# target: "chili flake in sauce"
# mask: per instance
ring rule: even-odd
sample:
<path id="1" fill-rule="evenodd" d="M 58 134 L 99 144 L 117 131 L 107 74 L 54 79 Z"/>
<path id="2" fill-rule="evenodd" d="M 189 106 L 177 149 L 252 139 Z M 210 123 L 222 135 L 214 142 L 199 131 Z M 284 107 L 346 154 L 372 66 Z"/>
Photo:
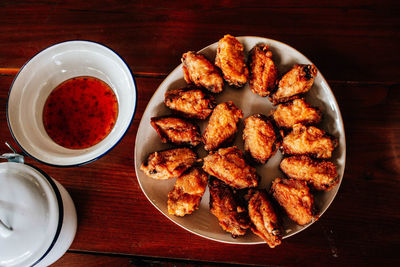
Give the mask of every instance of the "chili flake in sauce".
<path id="1" fill-rule="evenodd" d="M 50 94 L 45 103 L 43 113 L 43 119 L 44 127 L 48 135 L 58 144 L 64 147 L 72 149 L 82 149 L 90 147 L 100 142 L 110 133 L 114 126 L 118 115 L 118 101 L 112 89 L 104 82 L 96 78 L 87 76 L 73 78 L 65 81 L 56 87 Z"/>

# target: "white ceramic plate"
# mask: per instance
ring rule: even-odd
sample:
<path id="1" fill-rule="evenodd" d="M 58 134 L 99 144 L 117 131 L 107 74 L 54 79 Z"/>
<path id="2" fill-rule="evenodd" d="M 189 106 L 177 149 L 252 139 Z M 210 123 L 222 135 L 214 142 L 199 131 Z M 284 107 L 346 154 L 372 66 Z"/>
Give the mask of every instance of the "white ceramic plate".
<path id="1" fill-rule="evenodd" d="M 192 214 L 182 218 L 167 214 L 167 194 L 174 187 L 175 179 L 163 181 L 153 179 L 146 176 L 140 169 L 141 164 L 148 154 L 162 149 L 171 148 L 171 145 L 162 144 L 157 134 L 150 124 L 150 117 L 165 115 L 172 113 L 164 106 L 164 95 L 167 90 L 186 86 L 183 76 L 181 64 L 174 70 L 170 74 L 159 87 L 148 104 L 140 123 L 137 134 L 135 152 L 135 166 L 137 178 L 144 193 L 151 203 L 162 213 L 178 225 L 191 232 L 206 238 L 221 242 L 237 244 L 255 244 L 264 243 L 263 240 L 249 231 L 245 236 L 234 239 L 218 225 L 218 221 L 209 211 L 209 193 L 207 189 L 200 204 L 200 208 Z M 318 193 L 315 198 L 316 206 L 319 210 L 319 215 L 323 214 L 332 202 L 339 188 L 344 173 L 346 149 L 344 128 L 339 108 L 332 92 L 322 74 L 318 72 L 313 87 L 306 98 L 309 103 L 320 108 L 325 116 L 321 127 L 339 139 L 339 147 L 334 151 L 332 161 L 336 164 L 340 181 L 338 185 L 330 191 Z M 266 38 L 245 36 L 237 38 L 244 46 L 246 59 L 248 51 L 259 43 L 265 43 L 270 47 L 273 54 L 273 59 L 278 68 L 280 74 L 287 72 L 295 63 L 309 64 L 313 63 L 295 49 L 283 43 Z M 217 104 L 231 100 L 242 110 L 245 118 L 255 113 L 269 115 L 273 107 L 270 101 L 251 92 L 248 85 L 243 88 L 237 89 L 226 86 L 222 94 L 217 96 Z M 285 177 L 278 168 L 282 157 L 279 151 L 264 165 L 257 167 L 257 171 L 262 178 L 259 188 L 269 188 L 272 180 L 277 177 Z M 285 231 L 284 238 L 288 237 L 301 231 L 313 223 L 303 226 L 298 226 L 287 218 L 283 218 Z M 217 47 L 217 42 L 199 51 L 210 60 L 214 61 Z M 242 131 L 244 125 L 241 121 L 234 144 L 243 150 Z M 199 157 L 204 157 L 206 153 L 202 147 L 198 151 Z M 207 122 L 198 123 L 203 133 Z"/>
<path id="2" fill-rule="evenodd" d="M 39 161 L 50 165 L 61 166 L 74 166 L 88 163 L 101 157 L 116 145 L 126 132 L 133 118 L 136 106 L 136 88 L 134 80 L 128 67 L 120 57 L 112 50 L 100 44 L 88 41 L 69 41 L 54 45 L 42 51 L 36 55 L 23 66 L 14 80 L 9 93 L 7 112 L 7 117 L 10 130 L 15 140 L 25 153 Z M 89 148 L 83 149 L 67 149 L 55 143 L 47 134 L 43 125 L 42 116 L 44 103 L 52 90 L 64 81 L 77 76 L 92 76 L 104 81 L 112 88 L 117 98 L 119 107 L 117 120 L 114 127 L 107 137 L 97 144 Z"/>

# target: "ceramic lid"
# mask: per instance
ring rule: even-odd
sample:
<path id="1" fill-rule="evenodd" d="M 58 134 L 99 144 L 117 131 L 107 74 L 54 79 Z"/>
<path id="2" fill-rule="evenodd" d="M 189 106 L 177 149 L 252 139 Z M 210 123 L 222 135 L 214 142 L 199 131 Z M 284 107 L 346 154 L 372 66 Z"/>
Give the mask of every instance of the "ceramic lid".
<path id="1" fill-rule="evenodd" d="M 0 266 L 30 266 L 38 262 L 52 247 L 56 238 L 60 223 L 59 216 L 60 215 L 58 199 L 49 178 L 34 168 L 25 164 L 10 162 L 4 162 L 0 164 L 0 262 Z"/>

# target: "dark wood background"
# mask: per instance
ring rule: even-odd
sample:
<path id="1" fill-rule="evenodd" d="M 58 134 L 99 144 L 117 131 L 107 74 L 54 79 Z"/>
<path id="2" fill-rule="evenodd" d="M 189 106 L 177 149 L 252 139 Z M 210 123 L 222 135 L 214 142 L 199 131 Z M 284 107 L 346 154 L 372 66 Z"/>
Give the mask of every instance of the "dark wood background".
<path id="1" fill-rule="evenodd" d="M 0 1 L 0 142 L 8 141 L 15 145 L 9 132 L 6 120 L 6 102 L 9 88 L 17 71 L 29 59 L 44 48 L 61 41 L 79 39 L 99 42 L 115 50 L 132 69 L 138 87 L 138 104 L 135 118 L 126 136 L 111 152 L 96 162 L 77 168 L 54 168 L 26 159 L 63 184 L 71 194 L 77 208 L 79 228 L 71 249 L 53 266 L 117 266 L 150 265 L 177 266 L 222 263 L 272 265 L 399 265 L 400 233 L 400 69 L 400 3 L 392 0 L 314 1 L 149 1 L 9 1 Z M 319 221 L 304 231 L 285 240 L 281 246 L 271 249 L 264 245 L 229 245 L 207 240 L 179 228 L 160 213 L 149 203 L 141 191 L 135 175 L 133 154 L 137 127 L 148 101 L 167 74 L 179 64 L 182 53 L 188 50 L 197 50 L 220 39 L 226 33 L 238 36 L 249 35 L 265 37 L 282 41 L 296 48 L 313 61 L 328 81 L 338 101 L 345 125 L 347 144 L 347 160 L 344 178 L 336 199 Z M 0 152 L 6 152 L 8 148 L 0 145 Z"/>

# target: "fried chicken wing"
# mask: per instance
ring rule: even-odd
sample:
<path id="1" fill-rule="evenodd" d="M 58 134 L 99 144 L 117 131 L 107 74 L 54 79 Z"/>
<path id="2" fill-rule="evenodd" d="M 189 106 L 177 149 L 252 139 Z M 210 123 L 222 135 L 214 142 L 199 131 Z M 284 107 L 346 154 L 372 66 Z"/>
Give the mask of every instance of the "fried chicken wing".
<path id="1" fill-rule="evenodd" d="M 234 146 L 235 147 L 221 148 L 216 151 L 212 152 L 207 156 L 203 160 L 203 169 L 209 174 L 216 177 L 224 182 L 229 185 L 238 189 L 250 187 L 257 187 L 259 178 L 256 173 L 256 169 L 247 164 L 244 159 L 243 154 L 238 148 Z"/>
<path id="2" fill-rule="evenodd" d="M 146 160 L 142 164 L 140 168 L 148 176 L 154 179 L 158 179 L 160 180 L 176 178 L 180 176 L 188 169 L 197 161 L 197 156 L 195 152 L 188 148 L 176 148 L 178 149 L 173 149 L 155 152 L 150 154 Z"/>
<path id="3" fill-rule="evenodd" d="M 242 87 L 248 81 L 249 72 L 245 62 L 243 50 L 243 45 L 234 37 L 228 34 L 218 41 L 217 54 L 216 53 L 215 63 L 222 71 L 224 79 L 231 85 L 238 87 Z"/>
<path id="4" fill-rule="evenodd" d="M 248 211 L 250 219 L 252 223 L 250 229 L 257 235 L 264 239 L 271 248 L 273 248 L 281 244 L 282 236 L 282 232 L 278 217 L 272 204 L 268 199 L 267 195 L 265 190 L 250 190 L 249 194 L 250 196 L 248 203 Z"/>
<path id="5" fill-rule="evenodd" d="M 180 118 L 169 116 L 163 117 L 155 117 L 151 118 L 151 124 L 156 131 L 159 135 L 163 143 L 169 142 L 178 145 L 187 145 L 193 147 L 197 146 L 201 141 L 200 130 L 198 126 L 186 120 Z"/>
<path id="6" fill-rule="evenodd" d="M 281 161 L 280 166 L 281 170 L 289 177 L 298 180 L 303 180 L 307 182 L 310 186 L 318 190 L 328 191 L 334 187 L 338 182 L 336 166 L 331 162 L 312 159 L 306 156 L 293 156 L 284 159 Z"/>
<path id="7" fill-rule="evenodd" d="M 273 118 L 275 121 L 277 126 L 281 128 L 287 129 L 291 129 L 294 124 L 301 123 L 304 125 L 310 125 L 317 124 L 321 121 L 322 115 L 320 110 L 312 107 L 302 99 L 295 99 L 293 101 L 281 104 L 279 104 L 273 113 Z"/>
<path id="8" fill-rule="evenodd" d="M 276 83 L 278 74 L 277 69 L 274 63 L 271 58 L 272 56 L 272 52 L 268 50 L 270 48 L 266 45 L 261 44 L 256 46 L 250 51 L 249 60 L 249 65 L 250 75 L 249 82 L 251 90 L 255 93 L 263 97 L 268 96 L 274 90 Z"/>
<path id="9" fill-rule="evenodd" d="M 290 179 L 284 179 L 276 178 L 272 183 L 271 189 L 271 193 L 278 203 L 283 207 L 290 219 L 300 225 L 304 225 L 310 223 L 314 217 L 314 198 L 309 189 L 305 181 L 296 180 Z"/>
<path id="10" fill-rule="evenodd" d="M 212 92 L 213 93 L 218 93 L 222 92 L 223 88 L 223 79 L 220 70 L 213 64 L 203 55 L 192 51 L 183 54 L 182 58 L 184 78 L 188 84 L 193 84 L 198 87 L 203 87 Z"/>
<path id="11" fill-rule="evenodd" d="M 305 93 L 310 90 L 313 84 L 315 76 L 316 76 L 318 71 L 314 65 L 306 65 L 296 64 L 290 71 L 285 74 L 279 82 L 277 91 L 272 95 L 272 101 L 274 105 L 298 98 Z"/>
<path id="12" fill-rule="evenodd" d="M 205 150 L 209 151 L 214 150 L 233 141 L 233 140 L 238 129 L 237 125 L 240 119 L 243 118 L 243 114 L 241 110 L 236 107 L 232 101 L 229 101 L 224 103 L 218 104 L 215 108 L 210 118 L 207 126 L 203 135 L 203 141 L 205 145 Z"/>
<path id="13" fill-rule="evenodd" d="M 233 238 L 244 235 L 249 227 L 250 225 L 247 212 L 245 206 L 235 193 L 234 189 L 233 189 L 221 181 L 212 177 L 209 181 L 210 201 L 210 210 L 213 215 L 217 218 L 222 229 L 232 234 Z"/>
<path id="14" fill-rule="evenodd" d="M 246 152 L 257 162 L 261 164 L 265 164 L 270 157 L 274 155 L 280 145 L 272 124 L 264 115 L 260 114 L 255 114 L 245 119 L 244 122 L 245 126 L 243 131 L 244 147 Z"/>
<path id="15" fill-rule="evenodd" d="M 165 94 L 165 105 L 169 108 L 174 112 L 184 117 L 189 118 L 200 119 L 204 120 L 211 114 L 213 110 L 216 105 L 215 98 L 209 95 L 202 90 L 198 88 L 187 87 L 187 88 L 168 90 Z"/>
<path id="16" fill-rule="evenodd" d="M 307 155 L 318 158 L 322 158 L 326 159 L 331 158 L 332 152 L 335 148 L 337 144 L 336 140 L 328 136 L 324 131 L 313 126 L 307 127 L 301 124 L 295 124 L 293 127 L 293 131 L 284 137 L 281 148 L 284 154 L 293 155 Z"/>
<path id="17" fill-rule="evenodd" d="M 172 191 L 169 192 L 168 197 L 168 213 L 174 215 L 179 216 L 183 216 L 187 214 L 190 214 L 198 208 L 202 197 L 205 191 L 207 183 L 208 175 L 199 167 L 192 168 L 181 176 L 177 178 L 175 185 Z"/>

